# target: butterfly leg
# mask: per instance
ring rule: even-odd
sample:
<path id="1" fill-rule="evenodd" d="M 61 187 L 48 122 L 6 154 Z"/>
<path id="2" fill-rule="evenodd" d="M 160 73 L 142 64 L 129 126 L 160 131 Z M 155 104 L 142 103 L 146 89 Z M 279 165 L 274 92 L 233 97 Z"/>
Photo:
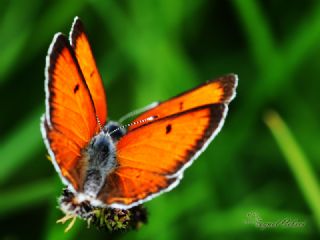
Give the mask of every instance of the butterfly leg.
<path id="1" fill-rule="evenodd" d="M 74 214 L 68 214 L 66 215 L 60 219 L 56 221 L 56 223 L 60 223 L 64 224 L 67 221 L 71 219 L 72 219 L 69 223 L 65 230 L 65 232 L 68 232 L 73 226 L 76 220 L 77 216 Z"/>

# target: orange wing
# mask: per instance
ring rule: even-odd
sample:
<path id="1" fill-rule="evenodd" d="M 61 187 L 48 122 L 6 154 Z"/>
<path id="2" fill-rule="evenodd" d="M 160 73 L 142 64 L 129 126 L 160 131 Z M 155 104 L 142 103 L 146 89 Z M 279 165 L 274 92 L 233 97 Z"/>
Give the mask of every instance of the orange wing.
<path id="1" fill-rule="evenodd" d="M 235 89 L 237 85 L 237 75 L 230 74 L 223 77 L 210 81 L 195 88 L 170 99 L 161 103 L 157 106 L 145 112 L 138 117 L 132 122 L 136 122 L 137 124 L 132 125 L 129 127 L 129 131 L 134 129 L 144 124 L 145 123 L 137 123 L 138 122 L 151 116 L 157 117 L 157 119 L 166 117 L 177 113 L 208 104 L 223 103 L 228 103 L 234 98 L 235 94 Z"/>
<path id="2" fill-rule="evenodd" d="M 119 166 L 116 170 L 107 177 L 105 185 L 98 197 L 105 203 L 114 207 L 128 208 L 141 203 L 164 191 L 168 191 L 173 187 L 177 185 L 185 168 L 191 165 L 192 161 L 200 154 L 222 127 L 227 110 L 226 104 L 213 104 L 199 107 L 166 117 L 147 124 L 133 130 L 118 141 L 117 146 L 117 159 Z"/>
<path id="3" fill-rule="evenodd" d="M 45 84 L 46 98 L 46 112 L 42 120 L 42 134 L 54 165 L 65 183 L 71 183 L 76 191 L 82 181 L 83 173 L 82 162 L 79 161 L 82 148 L 86 146 L 91 139 L 99 129 L 96 118 L 93 102 L 74 54 L 73 50 L 69 44 L 68 39 L 59 32 L 54 38 L 49 49 L 46 65 L 46 80 Z"/>
<path id="4" fill-rule="evenodd" d="M 106 97 L 102 80 L 99 72 L 96 65 L 88 39 L 85 33 L 83 24 L 77 16 L 74 20 L 69 37 L 71 46 L 72 46 L 75 52 L 76 57 L 79 64 L 85 80 L 88 87 L 93 100 L 96 111 L 97 116 L 100 122 L 101 126 L 105 125 L 107 117 L 107 108 Z"/>

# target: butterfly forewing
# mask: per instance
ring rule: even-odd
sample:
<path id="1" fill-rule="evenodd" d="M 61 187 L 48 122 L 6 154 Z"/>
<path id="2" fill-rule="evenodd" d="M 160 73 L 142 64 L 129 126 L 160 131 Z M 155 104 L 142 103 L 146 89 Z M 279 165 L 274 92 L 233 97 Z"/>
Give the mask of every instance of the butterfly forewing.
<path id="1" fill-rule="evenodd" d="M 45 140 L 52 160 L 64 179 L 71 183 L 76 190 L 82 177 L 82 173 L 79 169 L 79 157 L 83 148 L 84 148 L 99 129 L 94 108 L 93 102 L 76 59 L 72 49 L 69 44 L 68 40 L 63 34 L 56 34 L 50 47 L 47 58 L 46 77 L 45 89 L 46 91 L 46 113 L 42 123 L 42 132 Z"/>
<path id="2" fill-rule="evenodd" d="M 151 116 L 153 117 L 162 118 L 181 112 L 194 108 L 209 104 L 224 103 L 229 103 L 233 98 L 235 94 L 235 90 L 237 83 L 237 76 L 233 74 L 230 74 L 223 77 L 210 81 L 195 88 L 170 99 L 161 103 L 157 106 L 147 111 L 134 120 L 133 122 L 137 123 L 130 126 L 129 131 L 134 129 L 144 124 L 146 124 L 140 121 L 146 119 Z"/>
<path id="3" fill-rule="evenodd" d="M 83 74 L 93 100 L 95 107 L 97 116 L 102 126 L 106 123 L 107 115 L 107 106 L 106 97 L 101 77 L 96 65 L 96 64 L 88 39 L 84 30 L 83 24 L 81 23 L 80 19 L 76 17 L 72 26 L 70 34 L 70 41 L 71 45 L 74 50 L 76 57 Z"/>

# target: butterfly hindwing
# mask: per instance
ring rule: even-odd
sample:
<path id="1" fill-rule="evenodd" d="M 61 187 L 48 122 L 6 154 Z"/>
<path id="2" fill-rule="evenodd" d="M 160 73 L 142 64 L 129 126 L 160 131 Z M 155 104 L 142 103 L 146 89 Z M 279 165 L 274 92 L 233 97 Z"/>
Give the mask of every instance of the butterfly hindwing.
<path id="1" fill-rule="evenodd" d="M 74 189 L 77 189 L 82 177 L 80 158 L 81 151 L 95 134 L 99 128 L 92 99 L 73 51 L 66 37 L 59 32 L 54 38 L 48 52 L 45 74 L 46 76 L 45 88 L 46 96 L 46 111 L 45 115 L 42 119 L 42 133 L 52 160 L 56 169 L 60 174 L 65 183 L 71 183 Z"/>
<path id="2" fill-rule="evenodd" d="M 71 46 L 73 47 L 78 62 L 93 100 L 96 111 L 97 116 L 100 122 L 101 126 L 105 125 L 107 117 L 107 105 L 105 92 L 102 80 L 95 61 L 88 39 L 84 30 L 84 26 L 78 17 L 76 17 L 73 23 L 69 37 Z"/>
<path id="3" fill-rule="evenodd" d="M 106 185 L 101 192 L 100 199 L 109 205 L 122 206 L 133 206 L 142 202 L 149 197 L 169 189 L 177 184 L 181 176 L 184 169 L 191 164 L 193 159 L 195 159 L 213 138 L 220 129 L 222 127 L 227 110 L 226 104 L 211 104 L 192 109 L 160 119 L 139 127 L 129 132 L 125 136 L 121 138 L 117 144 L 117 161 L 119 165 L 114 172 L 109 175 L 106 180 Z"/>

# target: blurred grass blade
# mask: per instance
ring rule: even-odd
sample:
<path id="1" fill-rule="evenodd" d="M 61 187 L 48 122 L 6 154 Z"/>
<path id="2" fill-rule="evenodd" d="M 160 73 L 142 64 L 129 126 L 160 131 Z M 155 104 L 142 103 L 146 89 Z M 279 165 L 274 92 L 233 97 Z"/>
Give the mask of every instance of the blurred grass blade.
<path id="1" fill-rule="evenodd" d="M 3 84 L 7 79 L 8 81 L 7 75 L 12 72 L 16 70 L 18 65 L 21 58 L 21 53 L 24 52 L 26 44 L 31 32 L 32 28 L 32 24 L 40 5 L 41 5 L 41 0 L 19 1 L 7 1 L 7 3 L 1 4 L 0 3 L 0 7 L 4 10 L 1 16 L 0 27 L 0 44 L 1 48 L 0 61 L 0 84 Z"/>
<path id="2" fill-rule="evenodd" d="M 262 72 L 267 71 L 271 67 L 268 65 L 273 65 L 273 61 L 278 58 L 276 49 L 275 48 L 274 40 L 268 23 L 264 16 L 260 7 L 258 1 L 252 0 L 236 0 L 232 2 L 239 13 L 239 16 L 242 22 L 246 32 L 249 43 L 249 47 L 252 48 L 252 53 L 258 66 Z"/>
<path id="3" fill-rule="evenodd" d="M 284 122 L 276 112 L 270 111 L 265 115 L 265 121 L 272 133 L 281 150 L 285 157 L 304 196 L 309 206 L 313 213 L 318 225 L 320 230 L 320 189 L 315 174 L 312 169 L 307 158 L 298 144 L 295 140 L 292 134 Z"/>
<path id="4" fill-rule="evenodd" d="M 46 179 L 31 184 L 25 185 L 9 191 L 1 193 L 0 202 L 0 218 L 10 213 L 15 212 L 21 209 L 33 206 L 37 206 L 38 203 L 48 199 L 48 198 L 52 197 L 55 191 L 55 185 L 53 179 Z"/>
<path id="5" fill-rule="evenodd" d="M 15 64 L 24 48 L 28 37 L 30 32 L 25 30 L 21 31 L 19 35 L 14 38 L 13 38 L 8 42 L 3 45 L 3 49 L 0 55 L 0 84 L 3 84 L 7 78 L 6 77 L 9 72 L 13 70 L 14 70 Z"/>
<path id="6" fill-rule="evenodd" d="M 238 0 L 232 1 L 239 15 L 243 28 L 246 32 L 246 36 L 248 40 L 248 46 L 253 53 L 254 59 L 262 69 L 257 73 L 253 72 L 246 76 L 252 79 L 252 84 L 249 88 L 245 88 L 247 97 L 245 105 L 236 114 L 231 120 L 230 126 L 237 126 L 245 114 L 246 118 L 240 129 L 236 127 L 237 134 L 226 134 L 226 128 L 224 134 L 219 138 L 225 138 L 228 143 L 228 150 L 224 154 L 224 163 L 227 167 L 228 162 L 235 158 L 237 153 L 243 148 L 252 130 L 252 125 L 256 118 L 260 108 L 272 97 L 274 98 L 284 86 L 295 79 L 293 74 L 306 59 L 310 54 L 315 42 L 320 42 L 320 36 L 314 33 L 318 32 L 319 28 L 319 13 L 320 5 L 316 5 L 314 11 L 310 13 L 311 16 L 305 20 L 304 24 L 299 27 L 296 34 L 290 38 L 291 44 L 284 50 L 279 49 L 279 54 L 270 59 L 274 55 L 267 53 L 266 58 L 264 52 L 267 48 L 273 52 L 272 48 L 274 41 L 266 21 L 261 15 L 261 9 L 259 9 L 259 5 L 251 0 L 246 1 Z M 286 42 L 283 46 L 289 45 Z M 240 84 L 242 78 L 240 74 Z M 264 40 L 265 37 L 270 40 Z M 307 34 L 302 36 L 299 34 Z M 308 26 L 306 29 L 304 26 Z M 250 45 L 253 44 L 258 46 Z M 297 48 L 302 47 L 302 49 Z"/>
<path id="7" fill-rule="evenodd" d="M 174 89 L 178 90 L 191 88 L 194 84 L 194 79 L 197 79 L 196 74 L 192 66 L 184 53 L 177 43 L 176 34 L 169 34 L 171 26 L 167 26 L 165 22 L 158 20 L 163 18 L 159 13 L 159 9 L 147 1 L 143 6 L 137 2 L 130 2 L 130 10 L 133 15 L 132 19 L 128 19 L 123 13 L 115 1 L 104 2 L 102 6 L 94 4 L 96 1 L 92 1 L 93 6 L 96 11 L 104 21 L 106 27 L 112 34 L 120 48 L 128 54 L 129 59 L 136 68 L 139 81 L 135 82 L 133 89 L 135 93 L 134 102 L 135 107 L 139 107 L 145 105 L 151 101 L 160 100 L 161 96 L 165 98 L 178 93 Z M 181 13 L 174 21 L 176 25 L 181 26 L 181 29 L 176 29 L 177 33 L 183 30 L 183 26 L 177 22 L 182 22 L 185 16 Z M 184 79 L 179 85 L 172 85 L 172 79 Z M 156 28 L 152 27 L 156 22 L 162 27 Z M 154 90 L 152 95 L 146 94 L 150 89 Z M 108 7 L 113 9 L 113 11 L 105 12 Z M 122 24 L 122 28 L 120 29 L 115 22 Z M 163 9 L 168 6 L 162 5 Z M 180 5 L 174 5 L 173 7 L 177 7 Z M 161 30 L 166 28 L 166 31 Z"/>
<path id="8" fill-rule="evenodd" d="M 286 63 L 290 69 L 295 70 L 300 63 L 301 63 L 301 59 L 306 59 L 313 50 L 319 46 L 320 33 L 320 3 L 318 2 L 313 8 L 311 14 L 307 16 L 297 29 L 294 34 L 288 36 L 288 44 L 284 45 L 283 54 L 285 55 Z"/>
<path id="9" fill-rule="evenodd" d="M 41 31 L 37 31 L 37 37 L 33 38 L 30 42 L 30 46 L 28 49 L 28 54 L 33 55 L 38 52 L 41 47 L 48 47 L 52 38 L 56 31 L 62 32 L 64 28 L 68 31 L 64 33 L 68 33 L 70 27 L 74 17 L 77 16 L 87 3 L 87 1 L 82 1 L 72 0 L 66 1 L 61 0 L 57 1 L 54 1 L 50 6 L 45 13 L 37 23 L 35 26 L 36 29 L 41 29 Z M 48 31 L 47 29 L 51 29 L 53 31 Z M 42 55 L 45 56 L 46 52 Z"/>
<path id="10" fill-rule="evenodd" d="M 0 44 L 2 47 L 2 51 L 0 55 L 0 84 L 2 84 L 8 79 L 7 76 L 16 69 L 16 66 L 22 61 L 30 60 L 36 54 L 44 47 L 49 44 L 56 29 L 61 31 L 61 26 L 67 27 L 66 23 L 70 25 L 73 19 L 85 5 L 87 1 L 79 1 L 75 0 L 63 1 L 62 0 L 54 2 L 39 21 L 34 21 L 34 16 L 36 16 L 38 9 L 42 2 L 39 0 L 33 0 L 31 1 L 9 1 L 5 10 L 5 14 L 0 21 Z M 32 36 L 34 32 L 37 32 L 36 36 Z M 51 29 L 54 31 L 47 31 L 47 29 Z M 60 17 L 56 17 L 58 12 Z"/>
<path id="11" fill-rule="evenodd" d="M 41 115 L 40 110 L 36 110 L 27 120 L 21 122 L 23 122 L 22 126 L 17 127 L 10 135 L 7 139 L 1 139 L 0 146 L 0 154 L 1 158 L 5 157 L 5 161 L 0 161 L 0 185 L 4 183 L 14 172 L 17 169 L 28 160 L 32 158 L 30 157 L 35 153 L 36 149 L 40 149 L 44 145 L 41 143 L 40 126 L 40 117 Z"/>

